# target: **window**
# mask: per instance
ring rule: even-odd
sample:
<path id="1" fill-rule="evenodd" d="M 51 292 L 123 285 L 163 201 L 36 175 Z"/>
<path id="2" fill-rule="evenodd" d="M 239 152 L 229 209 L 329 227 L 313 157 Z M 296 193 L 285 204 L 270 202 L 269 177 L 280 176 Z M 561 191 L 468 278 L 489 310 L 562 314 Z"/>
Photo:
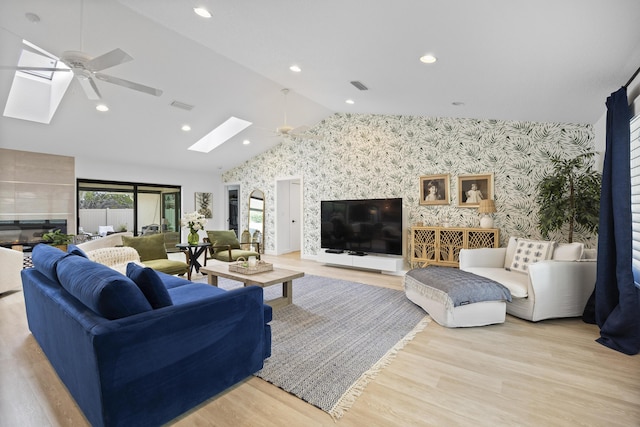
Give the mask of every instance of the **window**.
<path id="1" fill-rule="evenodd" d="M 640 115 L 631 120 L 631 156 L 631 199 L 632 221 L 632 238 L 633 242 L 632 253 L 632 267 L 635 285 L 640 288 Z"/>
<path id="2" fill-rule="evenodd" d="M 149 184 L 77 179 L 77 186 L 78 234 L 99 234 L 100 227 L 112 226 L 114 231 L 131 231 L 136 235 L 175 232 L 180 232 L 180 199 L 181 187 Z"/>

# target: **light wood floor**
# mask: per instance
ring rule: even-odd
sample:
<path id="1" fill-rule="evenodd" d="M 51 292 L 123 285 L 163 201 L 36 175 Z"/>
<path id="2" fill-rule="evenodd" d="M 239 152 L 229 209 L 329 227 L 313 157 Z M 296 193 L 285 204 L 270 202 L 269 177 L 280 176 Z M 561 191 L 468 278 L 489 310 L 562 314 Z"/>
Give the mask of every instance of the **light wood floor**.
<path id="1" fill-rule="evenodd" d="M 387 426 L 640 426 L 640 356 L 627 356 L 604 347 L 594 341 L 599 336 L 597 328 L 578 319 L 564 319 L 532 323 L 509 316 L 504 324 L 475 328 L 449 329 L 432 322 L 408 344 L 365 390 L 345 416 L 336 422 L 327 414 L 268 383 L 255 377 L 250 378 L 169 423 L 174 426 L 289 426 L 336 426 L 340 427 Z M 0 426 L 86 426 L 87 422 L 43 355 L 27 328 L 22 292 L 0 296 Z M 265 256 L 266 260 L 285 268 L 402 290 L 402 278 L 374 273 L 325 266 L 310 260 L 300 260 L 297 253 L 279 257 Z"/>

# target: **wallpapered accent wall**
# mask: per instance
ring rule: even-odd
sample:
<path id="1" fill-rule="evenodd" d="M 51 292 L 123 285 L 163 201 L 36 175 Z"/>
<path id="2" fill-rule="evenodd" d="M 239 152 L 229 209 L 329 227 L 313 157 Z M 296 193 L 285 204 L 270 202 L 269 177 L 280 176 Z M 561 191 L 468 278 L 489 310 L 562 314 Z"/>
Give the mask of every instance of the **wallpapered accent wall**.
<path id="1" fill-rule="evenodd" d="M 406 228 L 418 222 L 433 226 L 447 221 L 453 226 L 479 226 L 479 217 L 476 209 L 458 207 L 457 176 L 463 174 L 494 174 L 496 214 L 494 226 L 500 229 L 501 242 L 504 246 L 510 236 L 541 239 L 537 226 L 536 184 L 551 170 L 549 157 L 553 155 L 568 159 L 595 148 L 592 125 L 586 125 L 404 116 L 334 114 L 311 129 L 314 138 L 289 138 L 274 148 L 223 174 L 222 182 L 240 182 L 242 191 L 241 200 L 248 199 L 248 192 L 255 188 L 266 191 L 265 250 L 275 250 L 275 178 L 298 176 L 303 177 L 303 255 L 316 255 L 320 248 L 320 200 L 403 197 Z M 432 174 L 450 174 L 451 204 L 443 206 L 420 206 L 419 177 Z M 595 247 L 597 237 L 578 229 L 573 241 L 582 241 L 589 247 Z M 566 241 L 566 233 L 549 237 L 557 241 Z M 247 223 L 247 212 L 244 206 L 241 213 L 241 223 Z"/>

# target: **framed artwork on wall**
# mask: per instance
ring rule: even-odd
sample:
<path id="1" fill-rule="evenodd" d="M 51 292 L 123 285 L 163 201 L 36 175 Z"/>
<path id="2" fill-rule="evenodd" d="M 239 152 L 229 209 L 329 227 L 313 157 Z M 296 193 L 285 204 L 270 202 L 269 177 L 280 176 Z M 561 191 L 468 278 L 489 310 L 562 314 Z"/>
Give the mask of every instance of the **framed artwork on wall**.
<path id="1" fill-rule="evenodd" d="M 195 192 L 195 208 L 196 212 L 202 214 L 205 218 L 210 219 L 212 218 L 212 202 L 213 194 L 206 192 Z"/>
<path id="2" fill-rule="evenodd" d="M 475 208 L 479 207 L 480 200 L 485 199 L 494 199 L 494 176 L 492 172 L 491 174 L 473 175 L 462 175 L 458 176 L 458 206 L 461 207 Z"/>
<path id="3" fill-rule="evenodd" d="M 440 175 L 428 175 L 420 177 L 420 205 L 448 205 L 450 198 L 450 174 L 442 174 Z"/>

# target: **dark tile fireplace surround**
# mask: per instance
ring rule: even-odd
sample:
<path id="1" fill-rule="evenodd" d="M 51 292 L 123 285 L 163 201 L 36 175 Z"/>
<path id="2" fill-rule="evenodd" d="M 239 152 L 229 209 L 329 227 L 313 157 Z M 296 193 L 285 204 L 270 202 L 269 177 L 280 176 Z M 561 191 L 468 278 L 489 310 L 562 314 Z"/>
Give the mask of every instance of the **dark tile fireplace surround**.
<path id="1" fill-rule="evenodd" d="M 64 219 L 37 220 L 0 220 L 0 246 L 10 248 L 16 246 L 21 246 L 32 247 L 39 243 L 43 243 L 43 234 L 59 229 L 63 233 L 67 233 L 67 221 Z"/>

